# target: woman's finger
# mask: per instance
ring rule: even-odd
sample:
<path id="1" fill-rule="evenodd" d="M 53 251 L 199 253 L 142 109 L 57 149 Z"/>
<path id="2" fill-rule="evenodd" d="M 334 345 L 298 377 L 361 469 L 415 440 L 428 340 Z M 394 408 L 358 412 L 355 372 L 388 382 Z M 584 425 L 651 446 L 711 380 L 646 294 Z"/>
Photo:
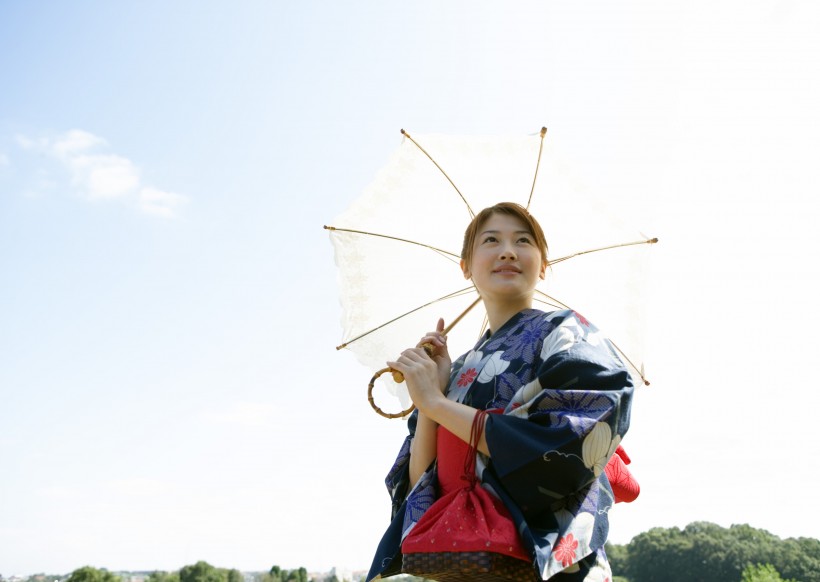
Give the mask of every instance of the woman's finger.
<path id="1" fill-rule="evenodd" d="M 426 344 L 431 344 L 437 347 L 444 347 L 445 341 L 442 336 L 435 335 L 427 335 L 422 338 L 417 346 L 418 347 L 422 347 Z"/>
<path id="2" fill-rule="evenodd" d="M 396 361 L 397 362 L 406 365 L 411 365 L 425 362 L 431 359 L 423 348 L 408 348 L 400 354 Z M 389 361 L 387 365 L 391 365 Z"/>
<path id="3" fill-rule="evenodd" d="M 401 354 L 415 361 L 420 361 L 425 359 L 428 357 L 426 351 L 420 347 L 415 348 L 409 348 Z"/>

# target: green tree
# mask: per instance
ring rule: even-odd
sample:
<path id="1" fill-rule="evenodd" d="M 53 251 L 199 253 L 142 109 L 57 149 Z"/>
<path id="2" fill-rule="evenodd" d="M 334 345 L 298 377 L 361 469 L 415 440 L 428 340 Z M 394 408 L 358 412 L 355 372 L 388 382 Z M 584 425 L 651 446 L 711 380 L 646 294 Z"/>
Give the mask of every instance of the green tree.
<path id="1" fill-rule="evenodd" d="M 609 560 L 613 574 L 617 574 L 623 576 L 628 576 L 628 550 L 627 546 L 606 543 L 605 551 Z"/>
<path id="2" fill-rule="evenodd" d="M 191 565 L 187 565 L 180 569 L 179 574 L 179 582 L 225 582 L 226 576 L 220 570 L 204 561 L 199 561 L 195 564 Z"/>
<path id="3" fill-rule="evenodd" d="M 783 541 L 779 546 L 775 555 L 766 560 L 774 565 L 779 572 L 784 576 L 804 582 L 820 582 L 820 540 L 812 538 L 790 538 Z"/>
<path id="4" fill-rule="evenodd" d="M 687 582 L 694 580 L 701 582 L 722 582 L 739 580 L 749 565 L 769 564 L 784 577 L 802 582 L 820 582 L 820 540 L 804 538 L 782 540 L 769 532 L 743 524 L 724 528 L 708 522 L 693 522 L 681 530 L 677 528 L 654 528 L 635 537 L 626 547 L 626 553 L 617 546 L 607 546 L 613 565 L 613 571 L 625 576 L 632 582 Z"/>
<path id="5" fill-rule="evenodd" d="M 265 574 L 259 582 L 308 582 L 308 577 L 307 570 L 303 567 L 289 571 L 281 568 L 277 565 L 274 565 L 267 574 Z"/>
<path id="6" fill-rule="evenodd" d="M 783 543 L 778 537 L 764 530 L 754 528 L 747 524 L 731 525 L 727 532 L 727 547 L 724 557 L 724 570 L 735 580 L 749 564 L 762 563 L 771 563 L 777 552 L 778 546 Z"/>
<path id="7" fill-rule="evenodd" d="M 154 571 L 146 578 L 146 582 L 180 582 L 179 577 L 179 572 L 174 572 L 170 573 L 163 571 Z"/>
<path id="8" fill-rule="evenodd" d="M 84 566 L 73 571 L 67 580 L 67 582 L 120 582 L 120 578 L 112 573 L 104 569 L 98 569 L 91 566 Z"/>
<path id="9" fill-rule="evenodd" d="M 750 564 L 743 571 L 741 577 L 741 582 L 798 582 L 794 580 L 784 580 L 774 566 L 770 564 L 758 564 L 754 565 Z"/>
<path id="10" fill-rule="evenodd" d="M 683 575 L 694 566 L 691 561 L 692 542 L 684 537 L 683 532 L 677 528 L 653 528 L 634 537 L 628 545 L 628 577 L 634 582 L 684 582 Z M 695 572 L 690 580 L 701 580 Z"/>

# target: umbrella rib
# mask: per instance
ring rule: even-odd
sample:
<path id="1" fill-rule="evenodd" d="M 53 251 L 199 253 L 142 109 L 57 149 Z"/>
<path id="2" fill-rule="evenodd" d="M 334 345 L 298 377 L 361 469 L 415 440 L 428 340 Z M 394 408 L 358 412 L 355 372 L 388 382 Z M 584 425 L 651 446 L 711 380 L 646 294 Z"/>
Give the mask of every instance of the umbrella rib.
<path id="1" fill-rule="evenodd" d="M 638 374 L 643 382 L 647 387 L 650 383 L 645 377 L 642 370 L 638 369 L 638 368 L 622 350 L 610 339 L 609 341 L 618 352 L 626 361 Z"/>
<path id="2" fill-rule="evenodd" d="M 481 300 L 481 296 L 479 295 L 472 304 L 468 307 L 458 316 L 446 327 L 440 332 L 444 335 L 447 335 Z"/>
<path id="3" fill-rule="evenodd" d="M 560 307 L 567 309 L 572 310 L 572 308 L 559 300 L 549 295 L 538 289 L 535 289 L 535 292 L 553 302 L 554 303 L 550 303 L 544 300 L 543 302 L 553 306 Z"/>
<path id="4" fill-rule="evenodd" d="M 423 153 L 427 156 L 430 160 L 439 170 L 450 183 L 459 195 L 466 206 L 470 215 L 471 219 L 475 217 L 475 215 L 471 207 L 464 196 L 452 180 L 443 169 L 422 146 L 415 141 L 404 129 L 401 129 L 401 133 L 406 137 Z"/>
<path id="5" fill-rule="evenodd" d="M 423 247 L 434 251 L 442 255 L 451 260 L 456 259 L 460 260 L 460 256 L 456 254 L 427 244 L 388 235 L 357 230 L 324 225 L 323 228 L 326 230 L 352 233 L 388 239 L 406 243 Z"/>
<path id="6" fill-rule="evenodd" d="M 336 350 L 340 350 L 347 347 L 352 343 L 384 327 L 417 311 L 441 301 L 466 294 L 474 290 L 474 285 L 460 290 L 450 293 L 419 306 L 384 323 L 351 339 L 336 347 Z M 450 325 L 451 328 L 457 321 Z"/>
<path id="7" fill-rule="evenodd" d="M 535 187 L 541 159 L 542 155 L 543 148 L 544 138 L 547 132 L 547 127 L 542 127 L 540 134 L 540 143 L 536 167 L 531 190 L 527 204 L 526 208 L 529 212 L 529 210 L 532 199 Z"/>
<path id="8" fill-rule="evenodd" d="M 658 238 L 652 238 L 650 239 L 642 240 L 626 243 L 617 244 L 593 249 L 582 251 L 556 259 L 549 261 L 550 265 L 553 265 L 572 258 L 583 255 L 601 251 L 630 246 L 645 244 L 654 244 L 658 242 Z"/>
<path id="9" fill-rule="evenodd" d="M 645 385 L 650 385 L 650 382 L 645 377 L 642 370 L 638 368 L 619 346 L 615 342 L 608 338 L 611 344 L 629 365 L 638 374 Z M 572 311 L 576 310 L 553 297 L 537 289 L 536 288 L 536 293 L 540 294 L 555 303 L 550 303 L 547 301 L 541 301 L 544 303 L 555 306 L 559 306 Z"/>

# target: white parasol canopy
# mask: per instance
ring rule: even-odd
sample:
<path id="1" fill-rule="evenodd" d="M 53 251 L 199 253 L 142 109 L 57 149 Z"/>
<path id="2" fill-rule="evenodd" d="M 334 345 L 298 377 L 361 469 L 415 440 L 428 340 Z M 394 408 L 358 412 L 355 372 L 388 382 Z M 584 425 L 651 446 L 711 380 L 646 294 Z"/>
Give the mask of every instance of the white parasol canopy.
<path id="1" fill-rule="evenodd" d="M 545 231 L 549 248 L 547 278 L 537 286 L 534 307 L 548 311 L 568 307 L 583 315 L 608 335 L 622 353 L 635 377 L 648 384 L 643 372 L 644 282 L 651 239 L 626 224 L 629 217 L 619 216 L 617 203 L 601 193 L 588 192 L 543 131 L 527 136 L 463 136 L 403 134 L 402 143 L 363 194 L 328 227 L 339 274 L 343 337 L 339 347 L 353 351 L 360 362 L 375 372 L 433 328 L 440 316 L 449 324 L 478 297 L 470 281 L 464 279 L 458 263 L 465 229 L 474 214 L 501 201 L 513 201 L 527 207 Z M 453 358 L 470 349 L 483 331 L 486 315 L 481 304 L 448 333 L 448 345 Z M 409 401 L 404 390 L 385 377 L 387 389 L 401 398 L 403 409 Z"/>

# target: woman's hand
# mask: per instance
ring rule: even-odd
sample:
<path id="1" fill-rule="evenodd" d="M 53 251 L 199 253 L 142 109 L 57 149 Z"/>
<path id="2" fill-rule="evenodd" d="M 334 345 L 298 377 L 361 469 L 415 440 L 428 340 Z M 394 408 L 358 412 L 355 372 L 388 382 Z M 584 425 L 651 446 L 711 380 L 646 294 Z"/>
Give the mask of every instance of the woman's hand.
<path id="1" fill-rule="evenodd" d="M 435 332 L 430 332 L 421 339 L 417 347 L 405 350 L 397 360 L 392 362 L 387 362 L 388 366 L 399 371 L 404 375 L 411 398 L 416 406 L 423 414 L 427 407 L 442 398 L 449 379 L 451 360 L 446 344 L 446 337 L 441 334 L 444 328 L 444 322 L 440 318 Z M 432 354 L 428 355 L 422 345 L 429 344 L 433 347 Z"/>
<path id="2" fill-rule="evenodd" d="M 452 363 L 447 346 L 447 338 L 442 333 L 444 329 L 444 320 L 440 318 L 437 323 L 436 331 L 427 333 L 420 341 L 417 347 L 423 347 L 425 344 L 434 347 L 430 355 L 436 363 L 438 369 L 440 388 L 441 393 L 446 392 L 451 370 Z"/>
<path id="3" fill-rule="evenodd" d="M 390 367 L 401 372 L 405 377 L 410 395 L 419 412 L 415 436 L 411 444 L 410 469 L 410 483 L 414 485 L 436 456 L 436 426 L 442 425 L 465 442 L 469 442 L 476 409 L 447 399 L 443 394 L 446 390 L 450 374 L 451 360 L 443 333 L 444 321 L 439 319 L 435 332 L 427 333 L 420 341 L 417 347 L 405 350 L 395 362 L 386 362 Z M 486 440 L 486 436 L 482 434 L 477 449 L 486 455 L 490 455 Z M 429 355 L 422 346 L 429 343 L 433 348 Z"/>

